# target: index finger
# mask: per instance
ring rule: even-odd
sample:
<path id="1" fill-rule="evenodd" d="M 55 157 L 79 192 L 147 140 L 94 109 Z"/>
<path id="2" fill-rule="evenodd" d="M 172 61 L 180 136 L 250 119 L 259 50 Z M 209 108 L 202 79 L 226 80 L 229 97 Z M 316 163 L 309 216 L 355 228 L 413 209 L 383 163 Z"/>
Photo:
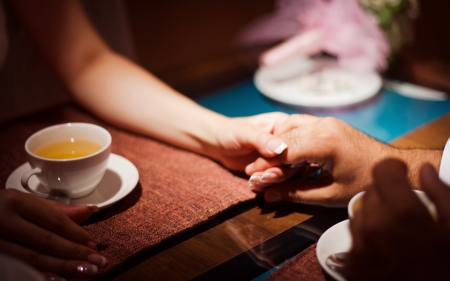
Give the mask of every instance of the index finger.
<path id="1" fill-rule="evenodd" d="M 379 196 L 381 201 L 385 201 L 388 206 L 395 206 L 402 202 L 406 202 L 411 199 L 414 200 L 415 195 L 411 191 L 411 186 L 407 177 L 407 167 L 405 163 L 399 160 L 393 159 L 387 159 L 376 165 L 373 171 L 374 185 L 375 189 Z"/>
<path id="2" fill-rule="evenodd" d="M 71 241 L 85 245 L 88 245 L 93 239 L 84 229 L 74 222 L 67 216 L 52 206 L 46 203 L 43 199 L 31 194 L 23 194 L 16 206 L 17 210 L 20 215 L 33 223 L 49 230 Z"/>

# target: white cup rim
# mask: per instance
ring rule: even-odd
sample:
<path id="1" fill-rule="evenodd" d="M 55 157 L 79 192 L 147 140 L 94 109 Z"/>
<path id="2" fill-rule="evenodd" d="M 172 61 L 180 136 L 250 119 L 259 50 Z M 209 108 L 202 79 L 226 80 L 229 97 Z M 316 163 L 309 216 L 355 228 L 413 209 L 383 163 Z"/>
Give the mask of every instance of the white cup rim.
<path id="1" fill-rule="evenodd" d="M 419 199 L 424 205 L 430 213 L 433 218 L 433 219 L 437 220 L 437 213 L 436 208 L 434 204 L 428 197 L 424 191 L 415 189 L 411 190 L 417 195 Z M 352 197 L 348 205 L 347 209 L 349 218 L 353 218 L 354 217 L 353 208 L 354 202 L 360 199 L 366 191 L 361 191 Z"/>
<path id="2" fill-rule="evenodd" d="M 104 128 L 98 125 L 93 124 L 89 123 L 77 122 L 69 122 L 67 123 L 63 123 L 50 126 L 44 128 L 34 133 L 28 137 L 25 143 L 25 149 L 27 153 L 33 157 L 43 161 L 60 162 L 71 162 L 93 157 L 94 156 L 102 153 L 109 148 L 112 142 L 112 138 L 109 132 Z M 92 127 L 100 130 L 106 134 L 107 138 L 107 142 L 100 150 L 88 155 L 82 157 L 67 159 L 57 159 L 42 157 L 37 155 L 33 152 L 30 151 L 28 147 L 30 142 L 39 135 L 48 131 L 53 130 L 60 127 L 65 127 L 68 126 L 79 126 Z"/>
<path id="3" fill-rule="evenodd" d="M 354 216 L 353 210 L 353 206 L 356 200 L 357 201 L 365 192 L 366 191 L 362 191 L 353 196 L 349 202 L 348 207 L 348 214 L 349 218 L 353 218 Z"/>

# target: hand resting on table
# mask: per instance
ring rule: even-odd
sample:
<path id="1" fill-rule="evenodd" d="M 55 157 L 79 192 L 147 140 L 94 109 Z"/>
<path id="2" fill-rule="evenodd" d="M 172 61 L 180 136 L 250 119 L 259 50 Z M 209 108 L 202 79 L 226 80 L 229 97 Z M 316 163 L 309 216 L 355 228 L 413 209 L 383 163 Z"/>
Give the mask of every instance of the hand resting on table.
<path id="1" fill-rule="evenodd" d="M 92 238 L 78 223 L 84 221 L 94 212 L 99 211 L 97 206 L 84 206 L 66 205 L 12 189 L 0 190 L 0 248 L 0 252 L 23 261 L 44 273 L 75 277 L 85 277 L 97 275 L 98 269 L 106 265 L 106 259 L 97 253 L 96 246 Z"/>

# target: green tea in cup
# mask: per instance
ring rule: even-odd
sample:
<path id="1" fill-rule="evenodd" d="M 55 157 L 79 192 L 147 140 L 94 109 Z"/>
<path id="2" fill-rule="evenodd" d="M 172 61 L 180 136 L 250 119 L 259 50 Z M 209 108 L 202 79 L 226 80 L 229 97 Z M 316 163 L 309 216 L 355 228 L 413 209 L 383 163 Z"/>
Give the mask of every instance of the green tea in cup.
<path id="1" fill-rule="evenodd" d="M 34 152 L 35 155 L 45 158 L 56 159 L 70 159 L 84 157 L 92 154 L 102 149 L 101 145 L 95 142 L 89 140 L 69 138 L 68 139 L 52 142 L 43 145 L 37 148 Z"/>
<path id="2" fill-rule="evenodd" d="M 26 191 L 45 197 L 52 193 L 62 194 L 72 199 L 83 197 L 93 192 L 97 185 L 101 180 L 106 170 L 111 149 L 111 143 L 112 139 L 110 133 L 105 129 L 94 124 L 84 123 L 67 123 L 51 126 L 43 129 L 35 133 L 26 140 L 25 149 L 31 169 L 25 172 L 21 178 L 21 184 Z M 29 180 L 31 176 L 36 176 L 40 183 L 49 190 L 45 193 L 29 188 Z"/>

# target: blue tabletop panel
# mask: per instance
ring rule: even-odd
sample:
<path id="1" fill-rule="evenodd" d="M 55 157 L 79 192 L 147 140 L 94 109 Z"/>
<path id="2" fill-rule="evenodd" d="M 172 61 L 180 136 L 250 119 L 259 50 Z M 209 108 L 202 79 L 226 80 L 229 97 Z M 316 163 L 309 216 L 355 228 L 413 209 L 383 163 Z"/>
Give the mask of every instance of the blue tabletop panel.
<path id="1" fill-rule="evenodd" d="M 211 93 L 195 100 L 201 105 L 230 117 L 245 116 L 268 112 L 279 111 L 290 113 L 311 113 L 318 116 L 333 116 L 343 120 L 359 130 L 383 142 L 388 142 L 428 122 L 445 114 L 450 111 L 450 100 L 442 101 L 427 101 L 408 98 L 388 90 L 384 90 L 372 100 L 351 109 L 344 109 L 332 111 L 313 111 L 281 105 L 266 98 L 259 92 L 252 81 L 245 82 L 223 90 Z"/>

